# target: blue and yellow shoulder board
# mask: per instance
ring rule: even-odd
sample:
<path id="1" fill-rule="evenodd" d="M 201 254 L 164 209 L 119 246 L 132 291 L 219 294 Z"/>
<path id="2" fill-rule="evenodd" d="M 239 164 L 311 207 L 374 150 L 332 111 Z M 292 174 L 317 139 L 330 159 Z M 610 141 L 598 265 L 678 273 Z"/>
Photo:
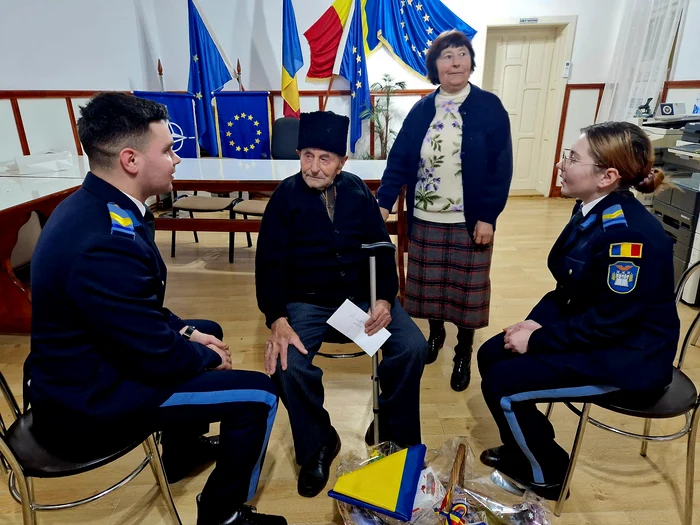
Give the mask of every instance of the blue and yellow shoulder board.
<path id="1" fill-rule="evenodd" d="M 125 236 L 135 238 L 134 224 L 132 218 L 128 212 L 113 203 L 108 203 L 107 205 L 111 221 L 111 234 L 116 234 Z"/>
<path id="2" fill-rule="evenodd" d="M 603 212 L 602 216 L 602 220 L 603 228 L 606 229 L 612 226 L 619 225 L 626 226 L 628 225 L 626 220 L 622 209 L 620 205 L 615 205 L 608 208 Z"/>

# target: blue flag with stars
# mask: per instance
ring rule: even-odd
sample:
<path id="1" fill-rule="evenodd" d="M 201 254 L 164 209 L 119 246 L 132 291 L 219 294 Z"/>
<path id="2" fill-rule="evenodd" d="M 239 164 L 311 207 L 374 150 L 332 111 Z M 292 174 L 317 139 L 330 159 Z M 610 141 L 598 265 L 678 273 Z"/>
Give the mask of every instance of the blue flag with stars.
<path id="1" fill-rule="evenodd" d="M 454 29 L 464 32 L 471 40 L 477 32 L 457 16 L 439 0 L 367 0 L 366 13 L 368 24 L 368 49 L 373 50 L 381 43 L 385 44 L 394 54 L 409 67 L 421 75 L 427 75 L 425 56 L 434 39 L 442 32 Z"/>
<path id="2" fill-rule="evenodd" d="M 219 137 L 221 148 L 221 156 L 225 157 L 245 159 L 270 159 L 270 136 L 268 92 L 246 92 L 220 92 L 216 94 L 215 99 Z"/>
<path id="3" fill-rule="evenodd" d="M 220 52 L 206 25 L 192 0 L 188 0 L 190 56 L 190 64 L 188 90 L 195 96 L 196 105 L 197 126 L 200 144 L 211 156 L 218 156 L 217 136 L 213 112 L 211 103 L 214 92 L 222 88 L 232 77 Z"/>
<path id="4" fill-rule="evenodd" d="M 362 135 L 362 113 L 371 108 L 369 82 L 367 76 L 365 49 L 363 34 L 362 20 L 363 12 L 361 0 L 354 0 L 354 9 L 343 54 L 341 65 L 338 74 L 349 81 L 351 94 L 350 139 L 350 149 L 354 154 L 356 143 Z"/>
<path id="5" fill-rule="evenodd" d="M 166 106 L 169 114 L 169 120 L 168 125 L 174 142 L 173 151 L 178 154 L 181 158 L 195 158 L 199 157 L 199 149 L 197 143 L 197 138 L 194 105 L 194 97 L 190 94 L 163 92 L 150 92 L 134 91 L 134 96 L 151 100 L 162 104 Z"/>

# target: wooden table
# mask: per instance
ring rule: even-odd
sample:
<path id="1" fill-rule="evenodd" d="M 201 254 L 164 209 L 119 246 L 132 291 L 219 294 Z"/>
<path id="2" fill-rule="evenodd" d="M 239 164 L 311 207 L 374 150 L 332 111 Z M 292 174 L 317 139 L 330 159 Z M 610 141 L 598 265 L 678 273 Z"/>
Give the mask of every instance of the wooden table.
<path id="1" fill-rule="evenodd" d="M 47 174 L 43 176 L 9 176 L 0 172 L 0 333 L 29 333 L 31 326 L 31 300 L 29 283 L 23 282 L 15 275 L 11 261 L 12 253 L 17 243 L 20 229 L 30 218 L 33 211 L 37 213 L 42 226 L 58 204 L 80 186 L 86 172 L 86 163 L 80 158 L 71 169 Z"/>
<path id="2" fill-rule="evenodd" d="M 4 176 L 0 173 L 0 264 L 0 333 L 29 333 L 31 326 L 31 297 L 28 284 L 17 278 L 12 267 L 11 256 L 18 239 L 19 230 L 30 218 L 32 212 L 37 212 L 42 226 L 58 204 L 81 185 L 87 170 L 87 161 L 81 156 L 72 169 L 50 174 L 45 177 L 26 176 L 20 177 Z M 289 160 L 187 159 L 183 159 L 176 172 L 172 188 L 177 191 L 205 191 L 219 193 L 246 191 L 273 191 L 282 180 L 298 172 L 300 162 Z M 157 230 L 176 231 L 259 232 L 260 221 L 235 219 L 177 218 L 158 217 L 155 225 Z M 348 160 L 344 169 L 361 177 L 373 192 L 378 189 L 386 161 Z M 390 234 L 399 236 L 398 258 L 401 294 L 404 288 L 403 253 L 405 246 L 405 221 L 403 217 L 403 200 L 400 199 L 400 219 L 386 223 Z"/>
<path id="3" fill-rule="evenodd" d="M 252 192 L 273 191 L 282 180 L 297 173 L 300 165 L 298 160 L 260 160 L 206 159 L 185 159 L 178 165 L 173 186 L 174 191 L 206 191 L 214 193 L 227 193 L 243 191 Z M 259 232 L 259 222 L 241 219 L 214 219 L 181 217 L 176 219 L 169 217 L 158 217 L 156 221 L 156 230 L 179 231 L 252 232 Z M 344 169 L 360 177 L 372 191 L 377 191 L 387 161 L 363 160 L 348 160 Z M 396 227 L 389 223 L 393 234 L 397 234 Z"/>

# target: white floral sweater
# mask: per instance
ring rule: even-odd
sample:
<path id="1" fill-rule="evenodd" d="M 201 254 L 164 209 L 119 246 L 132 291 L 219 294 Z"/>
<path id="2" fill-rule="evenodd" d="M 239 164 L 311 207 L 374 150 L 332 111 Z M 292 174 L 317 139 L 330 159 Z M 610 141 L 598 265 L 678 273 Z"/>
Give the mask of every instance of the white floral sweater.
<path id="1" fill-rule="evenodd" d="M 464 215 L 461 159 L 462 119 L 459 108 L 469 94 L 471 87 L 468 83 L 462 91 L 452 94 L 440 90 L 435 97 L 436 113 L 427 132 L 421 148 L 421 157 L 416 187 L 414 216 L 419 219 L 431 222 L 448 223 L 457 223 L 465 221 Z"/>

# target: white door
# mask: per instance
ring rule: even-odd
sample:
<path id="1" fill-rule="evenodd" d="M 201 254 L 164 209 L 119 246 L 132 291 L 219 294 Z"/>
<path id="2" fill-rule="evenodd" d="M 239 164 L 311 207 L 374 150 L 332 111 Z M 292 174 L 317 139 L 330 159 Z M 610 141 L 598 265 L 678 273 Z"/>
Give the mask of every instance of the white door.
<path id="1" fill-rule="evenodd" d="M 534 192 L 546 164 L 551 174 L 551 158 L 548 163 L 543 154 L 546 148 L 544 143 L 550 141 L 555 130 L 544 129 L 545 120 L 549 111 L 548 97 L 557 32 L 557 27 L 510 28 L 488 29 L 483 82 L 485 89 L 498 95 L 509 114 L 513 142 L 514 170 L 511 192 Z"/>

